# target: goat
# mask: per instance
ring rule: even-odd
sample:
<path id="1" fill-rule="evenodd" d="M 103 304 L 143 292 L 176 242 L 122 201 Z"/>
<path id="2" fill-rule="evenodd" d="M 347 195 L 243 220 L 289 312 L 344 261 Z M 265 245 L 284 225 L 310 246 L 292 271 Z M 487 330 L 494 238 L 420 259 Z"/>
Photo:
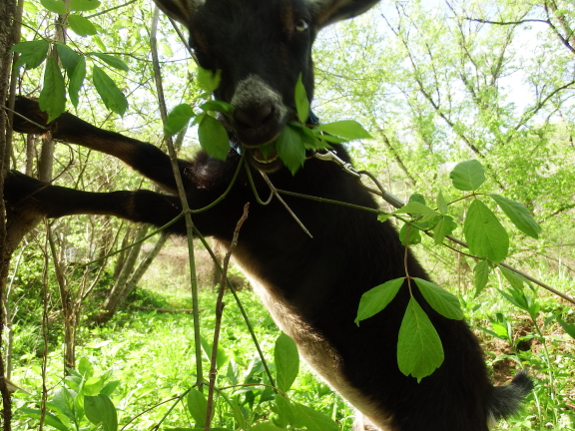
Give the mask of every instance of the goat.
<path id="1" fill-rule="evenodd" d="M 242 228 L 234 255 L 279 327 L 296 342 L 300 354 L 327 383 L 359 411 L 354 430 L 377 428 L 390 431 L 485 431 L 492 420 L 514 413 L 533 385 L 525 373 L 519 372 L 508 386 L 495 387 L 490 383 L 480 344 L 464 321 L 447 319 L 434 311 L 416 289 L 412 292 L 433 323 L 443 343 L 445 359 L 442 365 L 430 376 L 419 381 L 400 372 L 396 358 L 399 327 L 410 296 L 406 283 L 385 310 L 357 326 L 354 321 L 362 293 L 385 281 L 406 276 L 405 264 L 411 277 L 430 279 L 422 267 L 400 242 L 397 233 L 389 222 L 381 223 L 374 214 L 349 206 L 337 206 L 327 202 L 286 195 L 284 199 L 314 237 L 308 237 L 276 198 L 267 206 L 253 204 Z M 277 157 L 264 157 L 257 148 L 273 140 L 296 115 L 294 89 L 300 73 L 310 101 L 313 94 L 312 42 L 322 28 L 370 9 L 379 0 L 155 0 L 159 7 L 170 17 L 186 25 L 190 32 L 190 45 L 203 69 L 221 70 L 221 82 L 214 96 L 235 106 L 233 117 L 224 120 L 232 141 L 237 143 L 251 170 L 266 172 L 276 188 L 376 209 L 378 205 L 358 180 L 333 163 L 310 157 L 294 176 Z M 182 213 L 179 197 L 144 190 L 91 193 L 45 184 L 14 171 L 6 178 L 4 196 L 9 205 L 20 214 L 59 217 L 76 214 L 104 214 L 161 227 Z M 115 156 L 175 195 L 176 186 L 168 156 L 152 145 L 92 126 L 68 112 L 47 125 L 47 117 L 34 101 L 19 97 L 15 109 L 27 119 L 15 116 L 14 131 L 44 134 L 38 124 L 47 126 L 54 138 Z M 242 157 L 231 148 L 225 161 L 214 159 L 201 150 L 192 161 L 178 160 L 188 200 L 193 208 L 203 208 L 221 195 L 228 186 Z M 215 206 L 192 216 L 196 227 L 204 234 L 228 245 L 245 203 L 255 199 L 246 172 L 242 169 L 229 194 Z M 345 162 L 351 161 L 343 145 L 333 144 L 335 154 Z M 174 234 L 185 235 L 185 226 L 181 219 L 167 228 Z M 253 176 L 259 194 L 270 190 L 259 174 Z"/>

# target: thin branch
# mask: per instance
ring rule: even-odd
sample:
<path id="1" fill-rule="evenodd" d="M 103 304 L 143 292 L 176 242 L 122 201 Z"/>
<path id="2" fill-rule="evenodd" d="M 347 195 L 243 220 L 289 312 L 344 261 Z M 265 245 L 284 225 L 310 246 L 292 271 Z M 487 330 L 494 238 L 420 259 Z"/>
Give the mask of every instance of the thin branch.
<path id="1" fill-rule="evenodd" d="M 223 302 L 223 297 L 226 287 L 227 273 L 231 257 L 237 245 L 240 231 L 242 226 L 247 219 L 249 210 L 249 203 L 245 203 L 243 213 L 236 225 L 231 243 L 224 259 L 224 263 L 218 296 L 216 304 L 216 318 L 211 356 L 211 366 L 209 374 L 209 382 L 208 397 L 206 411 L 206 418 L 205 431 L 210 431 L 213 407 L 214 390 L 217 376 L 217 354 L 222 317 L 223 317 L 223 309 L 225 305 Z"/>
<path id="2" fill-rule="evenodd" d="M 277 198 L 302 229 L 309 237 L 313 239 L 313 235 L 309 231 L 280 195 L 279 191 L 276 188 L 265 173 L 259 171 L 263 178 L 275 197 Z"/>

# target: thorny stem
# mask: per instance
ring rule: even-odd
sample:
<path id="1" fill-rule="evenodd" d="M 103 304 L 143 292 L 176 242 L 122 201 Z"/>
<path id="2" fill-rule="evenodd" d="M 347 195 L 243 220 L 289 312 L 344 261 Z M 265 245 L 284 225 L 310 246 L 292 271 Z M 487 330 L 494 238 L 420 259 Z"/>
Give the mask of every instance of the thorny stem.
<path id="1" fill-rule="evenodd" d="M 211 356 L 211 366 L 209 374 L 209 379 L 208 398 L 206 412 L 206 420 L 205 431 L 210 431 L 212 415 L 214 391 L 217 375 L 217 354 L 222 317 L 223 317 L 223 309 L 225 305 L 223 302 L 223 297 L 226 287 L 228 266 L 233 252 L 237 246 L 240 230 L 248 216 L 249 202 L 244 205 L 242 216 L 236 224 L 232 241 L 224 259 L 224 263 L 218 296 L 216 304 L 216 318 Z"/>

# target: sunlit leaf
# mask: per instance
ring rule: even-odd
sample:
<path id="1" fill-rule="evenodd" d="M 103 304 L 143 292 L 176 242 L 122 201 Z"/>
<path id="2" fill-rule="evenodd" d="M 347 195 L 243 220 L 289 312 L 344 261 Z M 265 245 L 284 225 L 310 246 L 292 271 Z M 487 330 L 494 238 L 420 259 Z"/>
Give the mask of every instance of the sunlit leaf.
<path id="1" fill-rule="evenodd" d="M 507 255 L 509 244 L 508 234 L 491 210 L 482 202 L 477 199 L 470 204 L 464 224 L 464 234 L 471 253 L 479 257 L 487 258 L 495 262 L 501 262 Z"/>
<path id="2" fill-rule="evenodd" d="M 413 296 L 410 300 L 400 327 L 397 350 L 397 358 L 400 371 L 407 376 L 411 375 L 419 381 L 430 374 L 441 365 L 444 359 L 444 354 L 440 338 L 428 317 Z"/>
<path id="3" fill-rule="evenodd" d="M 513 271 L 503 266 L 499 266 L 499 269 L 504 276 L 512 287 L 518 290 L 522 290 L 523 288 L 523 284 L 525 280 L 525 278 Z"/>
<path id="4" fill-rule="evenodd" d="M 61 431 L 69 431 L 69 428 L 63 424 L 61 420 L 53 414 L 49 412 L 44 412 L 44 423 L 57 429 Z M 34 419 L 39 419 L 43 416 L 41 411 L 39 410 L 27 408 L 18 408 L 19 411 Z"/>
<path id="5" fill-rule="evenodd" d="M 193 110 L 189 104 L 180 104 L 173 108 L 168 115 L 165 122 L 164 126 L 164 130 L 167 136 L 172 136 L 176 134 L 185 128 L 188 124 L 191 118 L 193 118 L 195 115 Z"/>
<path id="6" fill-rule="evenodd" d="M 80 56 L 78 63 L 72 70 L 68 72 L 69 82 L 68 88 L 69 94 L 70 99 L 73 105 L 77 108 L 79 101 L 78 94 L 82 87 L 87 73 L 86 68 L 86 61 L 84 57 Z"/>
<path id="7" fill-rule="evenodd" d="M 11 52 L 17 52 L 21 54 L 15 66 L 20 67 L 24 64 L 26 69 L 33 69 L 41 65 L 46 58 L 49 47 L 49 43 L 44 40 L 38 40 L 36 41 L 27 41 L 16 44 L 11 48 Z"/>
<path id="8" fill-rule="evenodd" d="M 478 189 L 485 181 L 484 169 L 480 162 L 476 160 L 469 160 L 471 161 L 462 162 L 455 166 L 455 168 L 451 171 L 450 176 L 454 187 L 459 190 L 468 191 L 473 191 Z"/>
<path id="9" fill-rule="evenodd" d="M 66 14 L 67 12 L 66 6 L 62 0 L 40 0 L 40 3 L 48 10 L 55 13 L 62 15 Z"/>
<path id="10" fill-rule="evenodd" d="M 410 246 L 420 244 L 422 239 L 420 232 L 418 228 L 414 226 L 410 223 L 404 223 L 402 227 L 399 232 L 400 242 L 405 246 L 409 245 Z"/>
<path id="11" fill-rule="evenodd" d="M 524 233 L 536 239 L 541 231 L 540 227 L 534 219 L 528 209 L 526 208 L 518 202 L 506 198 L 497 194 L 489 194 L 492 198 L 505 213 L 514 225 Z"/>
<path id="12" fill-rule="evenodd" d="M 197 83 L 200 88 L 206 92 L 211 94 L 218 88 L 221 80 L 221 70 L 217 70 L 215 73 L 210 70 L 204 69 L 198 66 L 197 73 Z"/>
<path id="13" fill-rule="evenodd" d="M 39 97 L 39 103 L 40 109 L 48 114 L 48 123 L 59 117 L 65 110 L 66 103 L 65 90 L 65 84 L 64 79 L 56 61 L 50 57 L 47 61 L 44 77 L 42 90 Z"/>
<path id="14" fill-rule="evenodd" d="M 409 214 L 419 214 L 438 215 L 436 211 L 419 202 L 415 201 L 411 201 L 402 207 L 394 211 L 394 214 L 408 213 Z"/>
<path id="15" fill-rule="evenodd" d="M 434 240 L 435 244 L 441 244 L 446 236 L 451 234 L 457 227 L 457 224 L 454 222 L 452 217 L 448 215 L 444 215 L 437 223 L 433 229 L 434 235 Z"/>
<path id="16" fill-rule="evenodd" d="M 275 345 L 274 354 L 277 373 L 277 378 L 276 383 L 279 390 L 286 393 L 291 387 L 297 376 L 299 369 L 299 354 L 295 342 L 283 332 L 276 341 Z"/>
<path id="17" fill-rule="evenodd" d="M 463 319 L 463 315 L 458 298 L 446 290 L 427 280 L 419 278 L 414 278 L 414 280 L 424 298 L 433 309 L 445 317 L 452 319 L 459 320 Z"/>
<path id="18" fill-rule="evenodd" d="M 75 11 L 88 11 L 93 10 L 98 8 L 101 4 L 99 0 L 71 0 L 70 5 L 70 10 Z"/>
<path id="19" fill-rule="evenodd" d="M 371 135 L 357 122 L 353 120 L 345 120 L 336 122 L 323 124 L 317 126 L 318 129 L 330 134 L 343 138 L 347 140 L 366 139 L 370 139 Z"/>
<path id="20" fill-rule="evenodd" d="M 229 142 L 229 138 L 227 132 L 222 124 L 216 119 L 206 114 L 200 114 L 197 118 L 199 119 L 198 134 L 199 140 L 202 147 L 210 156 L 221 160 L 225 160 L 230 149 Z"/>
<path id="21" fill-rule="evenodd" d="M 436 204 L 440 213 L 444 215 L 447 214 L 448 209 L 447 202 L 446 202 L 442 192 L 441 189 L 438 193 L 436 200 Z"/>
<path id="22" fill-rule="evenodd" d="M 302 80 L 302 76 L 301 72 L 298 76 L 298 78 L 295 89 L 295 98 L 296 110 L 298 117 L 299 121 L 303 124 L 307 122 L 309 115 L 310 109 L 310 105 L 306 90 Z"/>
<path id="23" fill-rule="evenodd" d="M 309 431 L 339 431 L 340 427 L 330 418 L 326 415 L 302 404 L 294 403 L 294 407 L 293 410 L 296 417 L 296 423 L 301 423 Z"/>
<path id="24" fill-rule="evenodd" d="M 80 15 L 74 14 L 70 14 L 68 17 L 68 22 L 71 30 L 80 36 L 97 35 L 97 30 L 90 20 Z"/>
<path id="25" fill-rule="evenodd" d="M 233 113 L 234 108 L 231 104 L 218 100 L 209 100 L 201 105 L 200 108 L 205 112 L 211 111 L 220 112 L 229 115 Z"/>
<path id="26" fill-rule="evenodd" d="M 97 57 L 100 59 L 110 66 L 116 69 L 124 71 L 129 71 L 129 67 L 128 66 L 124 61 L 119 58 L 118 57 L 100 53 L 93 52 L 90 54 Z"/>
<path id="27" fill-rule="evenodd" d="M 187 398 L 187 402 L 188 410 L 194 419 L 196 423 L 196 428 L 201 428 L 205 427 L 207 416 L 207 401 L 204 394 L 197 389 L 193 387 L 188 393 Z"/>
<path id="28" fill-rule="evenodd" d="M 102 100 L 107 108 L 121 116 L 123 116 L 128 107 L 128 102 L 125 96 L 117 86 L 115 82 L 107 75 L 105 71 L 97 66 L 93 66 L 93 82 L 96 89 Z"/>
<path id="29" fill-rule="evenodd" d="M 474 276 L 475 296 L 479 295 L 484 289 L 487 284 L 490 272 L 490 268 L 489 264 L 487 260 L 480 260 L 475 266 L 473 270 Z"/>
<path id="30" fill-rule="evenodd" d="M 305 148 L 300 134 L 294 128 L 288 125 L 281 132 L 276 141 L 276 148 L 281 159 L 284 164 L 290 171 L 292 175 L 296 173 L 298 169 L 302 166 L 305 160 Z"/>
<path id="31" fill-rule="evenodd" d="M 403 277 L 395 279 L 392 279 L 369 290 L 362 295 L 359 305 L 356 318 L 355 323 L 359 325 L 359 322 L 373 316 L 381 311 L 394 299 L 405 280 Z"/>
<path id="32" fill-rule="evenodd" d="M 99 394 L 98 396 L 85 396 L 84 399 L 85 413 L 87 418 L 95 425 L 101 424 L 104 431 L 118 431 L 118 422 L 116 409 L 109 397 L 103 394 Z"/>

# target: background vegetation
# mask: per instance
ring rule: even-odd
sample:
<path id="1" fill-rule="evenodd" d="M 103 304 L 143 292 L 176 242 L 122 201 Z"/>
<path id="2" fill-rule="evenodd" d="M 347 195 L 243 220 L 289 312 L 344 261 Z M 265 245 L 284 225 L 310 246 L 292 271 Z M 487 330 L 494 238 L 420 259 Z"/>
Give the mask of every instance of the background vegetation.
<path id="1" fill-rule="evenodd" d="M 375 138 L 351 146 L 357 166 L 375 174 L 387 189 L 406 200 L 415 192 L 433 202 L 440 191 L 450 203 L 462 195 L 450 187 L 449 172 L 456 163 L 475 158 L 487 168 L 485 189 L 523 203 L 543 228 L 537 241 L 507 224 L 512 239 L 507 262 L 560 291 L 575 296 L 575 116 L 573 99 L 575 86 L 575 8 L 570 1 L 472 1 L 385 2 L 366 15 L 326 30 L 315 44 L 316 94 L 313 109 L 323 122 L 358 119 Z M 185 246 L 157 235 L 139 243 L 150 231 L 108 217 L 80 216 L 41 222 L 14 249 L 3 293 L 3 364 L 7 378 L 30 393 L 18 391 L 13 394 L 14 417 L 4 420 L 4 429 L 36 429 L 45 408 L 45 429 L 93 429 L 85 401 L 104 393 L 118 410 L 119 424 L 126 429 L 202 429 L 202 419 L 192 406 L 201 404 L 192 388 L 197 379 L 197 369 Z M 111 1 L 92 9 L 93 3 L 72 12 L 92 22 L 95 31 L 58 13 L 58 1 L 23 1 L 23 16 L 10 23 L 21 24 L 21 41 L 56 41 L 67 46 L 87 61 L 86 84 L 80 89 L 77 107 L 69 102 L 65 107 L 89 122 L 164 147 L 159 97 L 150 41 L 156 40 L 165 97 L 169 108 L 183 102 L 198 105 L 200 91 L 195 84 L 195 65 L 173 27 L 162 16 L 157 32 L 151 24 L 153 5 L 146 1 Z M 537 383 L 521 415 L 497 426 L 502 430 L 575 430 L 574 306 L 541 288 L 493 270 L 484 290 L 475 291 L 475 258 L 438 246 L 425 236 L 414 249 L 437 283 L 459 296 L 465 314 L 482 342 L 496 383 L 505 383 L 517 368 L 529 368 Z M 285 427 L 325 429 L 324 416 L 335 420 L 342 430 L 351 427 L 351 409 L 304 368 L 289 391 L 290 405 L 268 388 L 270 380 L 232 297 L 225 298 L 214 427 L 236 429 Z M 71 187 L 97 191 L 154 187 L 113 159 L 78 147 L 15 136 L 3 159 L 3 170 L 14 169 Z M 247 288 L 240 293 L 275 379 L 286 372 L 279 358 L 286 347 L 276 347 L 277 329 Z M 201 334 L 205 340 L 204 369 L 209 369 L 216 296 L 212 266 L 201 251 L 199 269 Z M 44 79 L 49 61 L 37 65 L 23 52 L 10 82 L 19 94 L 38 96 L 52 81 Z M 126 97 L 130 107 L 104 104 L 93 83 L 94 65 L 107 74 Z M 194 129 L 178 142 L 180 157 L 192 157 L 198 147 Z M 460 226 L 471 200 L 461 200 L 449 206 Z M 116 311 L 107 306 L 112 291 L 129 300 Z M 61 77 L 71 94 L 72 67 Z M 115 429 L 110 419 L 103 418 L 100 429 Z M 316 417 L 302 406 L 309 406 L 325 415 Z M 453 234 L 463 237 L 461 226 Z"/>

